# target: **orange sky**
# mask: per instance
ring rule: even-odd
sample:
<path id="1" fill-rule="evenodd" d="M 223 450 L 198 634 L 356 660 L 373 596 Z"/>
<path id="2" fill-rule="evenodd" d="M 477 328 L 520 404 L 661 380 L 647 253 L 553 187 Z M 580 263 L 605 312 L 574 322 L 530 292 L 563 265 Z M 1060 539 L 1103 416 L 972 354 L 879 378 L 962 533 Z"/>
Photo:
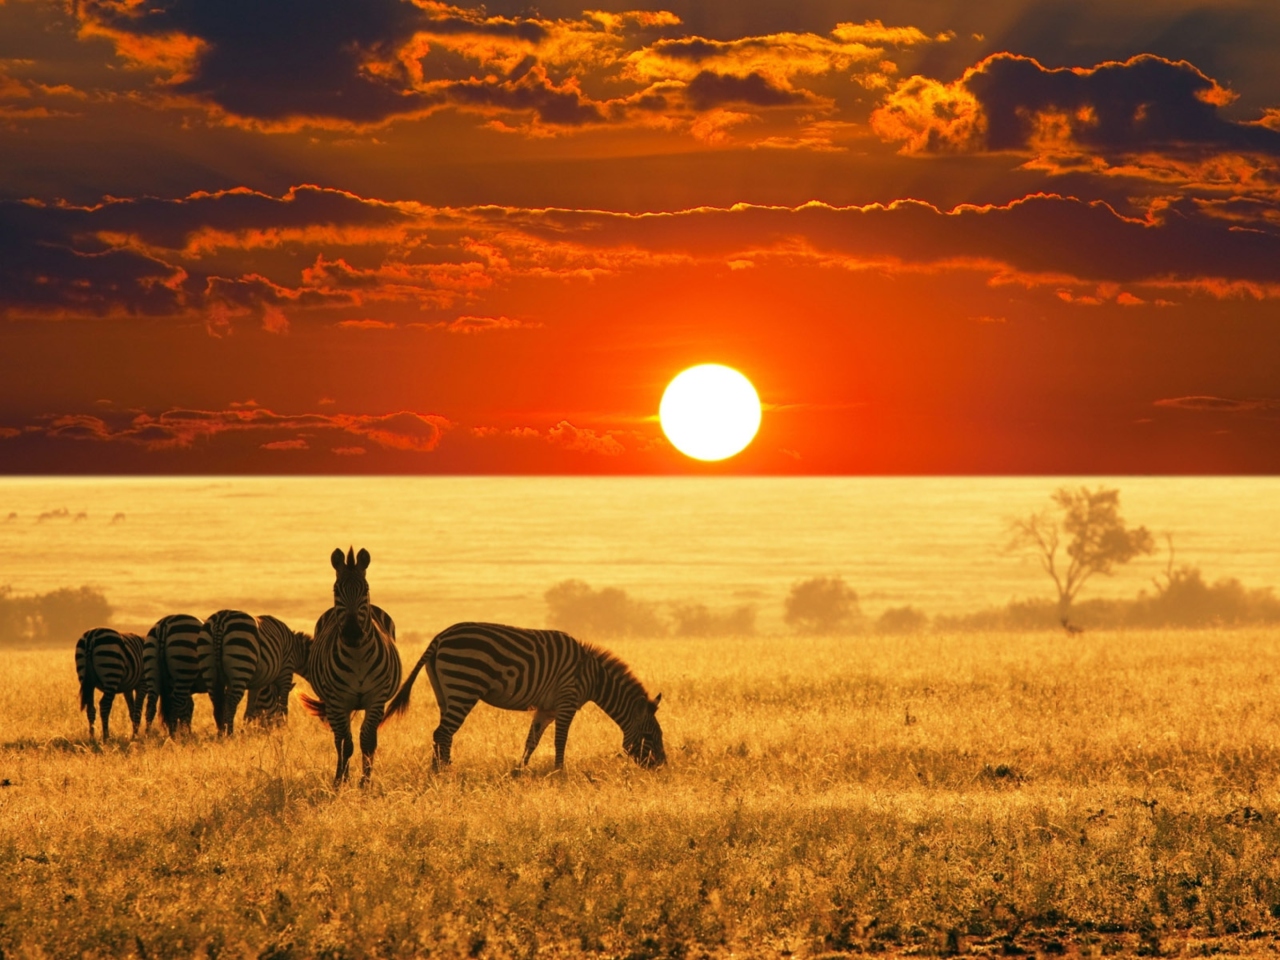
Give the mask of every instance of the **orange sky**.
<path id="1" fill-rule="evenodd" d="M 1273 3 L 1105 2 L 697 2 L 464 6 L 414 0 L 0 0 L 0 472 L 11 473 L 1270 473 L 1280 470 L 1280 140 L 1280 9 Z M 760 434 L 748 451 L 720 465 L 688 461 L 663 439 L 655 414 L 664 385 L 679 369 L 700 362 L 730 363 L 751 377 L 767 406 Z"/>

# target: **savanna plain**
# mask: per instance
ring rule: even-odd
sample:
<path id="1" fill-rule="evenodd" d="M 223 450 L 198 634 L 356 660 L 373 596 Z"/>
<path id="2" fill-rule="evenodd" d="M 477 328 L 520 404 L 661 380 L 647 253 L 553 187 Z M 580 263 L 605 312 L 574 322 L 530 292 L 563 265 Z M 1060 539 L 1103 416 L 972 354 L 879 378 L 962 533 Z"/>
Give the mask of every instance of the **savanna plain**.
<path id="1" fill-rule="evenodd" d="M 1273 953 L 1280 944 L 1280 727 L 1275 696 L 1280 669 L 1280 632 L 1263 628 L 1109 632 L 750 637 L 738 640 L 628 639 L 610 643 L 661 701 L 668 765 L 645 771 L 624 757 L 617 728 L 592 705 L 575 720 L 563 773 L 553 773 L 549 736 L 527 769 L 516 775 L 529 717 L 478 706 L 455 739 L 453 767 L 433 773 L 429 739 L 438 717 L 429 685 L 419 683 L 408 714 L 384 726 L 371 786 L 332 789 L 333 739 L 296 701 L 285 726 L 216 739 L 207 698 L 198 697 L 193 735 L 174 742 L 155 731 L 129 742 L 127 716 L 118 702 L 110 744 L 91 744 L 77 701 L 72 651 L 0 652 L 0 956 L 264 957 L 801 957 L 855 954 L 1211 955 Z M 401 641 L 410 665 L 423 644 Z"/>

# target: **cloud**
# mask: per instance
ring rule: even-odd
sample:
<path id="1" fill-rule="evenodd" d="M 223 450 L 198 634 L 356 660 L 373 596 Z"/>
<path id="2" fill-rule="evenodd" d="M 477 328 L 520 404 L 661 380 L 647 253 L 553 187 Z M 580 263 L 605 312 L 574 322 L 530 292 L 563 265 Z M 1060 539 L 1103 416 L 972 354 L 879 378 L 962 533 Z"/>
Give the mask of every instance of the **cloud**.
<path id="1" fill-rule="evenodd" d="M 1157 400 L 1153 405 L 1161 407 L 1199 412 L 1238 414 L 1246 414 L 1280 409 L 1280 399 L 1236 399 L 1199 395 Z"/>
<path id="2" fill-rule="evenodd" d="M 550 442 L 567 450 L 605 456 L 617 456 L 624 453 L 625 449 L 612 433 L 598 434 L 590 429 L 578 428 L 565 419 L 548 430 L 548 438 Z"/>
<path id="3" fill-rule="evenodd" d="M 690 115 L 733 102 L 759 108 L 809 104 L 829 108 L 832 102 L 796 84 L 801 80 L 837 76 L 853 71 L 864 86 L 882 87 L 897 67 L 884 57 L 891 51 L 950 39 L 949 33 L 931 37 L 914 26 L 885 26 L 880 20 L 837 23 L 829 33 L 782 32 L 721 39 L 679 34 L 680 19 L 667 11 L 587 11 L 577 17 L 504 16 L 430 0 L 326 0 L 319 10 L 284 0 L 265 0 L 254 7 L 254 29 L 244 29 L 244 11 L 216 0 L 88 0 L 73 7 L 80 39 L 107 41 L 127 69 L 153 74 L 156 83 L 132 91 L 137 100 L 164 108 L 205 111 L 210 120 L 274 133 L 314 128 L 367 132 L 395 121 L 421 119 L 447 109 L 475 116 L 492 128 L 542 137 L 607 124 L 649 125 L 694 132 Z"/>
<path id="4" fill-rule="evenodd" d="M 453 334 L 471 335 L 505 330 L 542 328 L 542 323 L 508 318 L 504 316 L 493 317 L 489 316 L 461 316 L 451 321 L 427 324 L 412 324 L 416 326 L 431 329 L 440 329 Z"/>
<path id="5" fill-rule="evenodd" d="M 685 95 L 697 110 L 707 110 L 729 103 L 746 104 L 759 107 L 792 106 L 806 103 L 813 99 L 806 92 L 786 89 L 776 85 L 762 74 L 754 72 L 745 76 L 723 75 L 703 70 L 689 82 L 684 91 Z"/>
<path id="6" fill-rule="evenodd" d="M 444 417 L 405 411 L 384 415 L 326 414 L 280 414 L 252 403 L 232 405 L 228 410 L 171 409 L 157 414 L 137 412 L 110 419 L 84 414 L 49 415 L 34 430 L 51 438 L 106 443 L 124 443 L 155 451 L 186 448 L 224 434 L 290 434 L 294 436 L 262 440 L 259 448 L 276 451 L 309 449 L 307 441 L 296 437 L 299 430 L 313 436 L 322 433 L 338 433 L 369 440 L 386 449 L 423 453 L 434 451 L 451 422 Z"/>
<path id="7" fill-rule="evenodd" d="M 1158 163 L 1161 156 L 1177 157 L 1180 163 L 1202 164 L 1209 155 L 1280 156 L 1280 132 L 1270 128 L 1267 116 L 1255 122 L 1237 122 L 1224 117 L 1221 111 L 1236 95 L 1187 61 L 1173 61 L 1150 54 L 1088 68 L 1047 68 L 1033 58 L 998 52 L 965 71 L 962 77 L 949 84 L 918 75 L 902 81 L 871 114 L 871 126 L 883 140 L 902 143 L 904 153 L 987 152 L 1016 151 L 1040 158 L 1032 167 L 1055 172 L 1090 170 L 1167 180 L 1176 168 Z M 1127 158 L 1123 170 L 1109 170 L 1120 157 Z M 1111 158 L 1090 164 L 1088 156 Z"/>
<path id="8" fill-rule="evenodd" d="M 1003 204 L 961 205 L 948 210 L 915 200 L 852 207 L 810 203 L 795 207 L 749 205 L 652 213 L 498 206 L 442 207 L 381 201 L 314 187 L 297 187 L 278 198 L 243 190 L 173 199 L 112 199 L 86 207 L 0 201 L 0 317 L 168 316 L 201 322 L 219 337 L 247 321 L 278 335 L 313 316 L 342 330 L 377 330 L 402 325 L 469 334 L 536 328 L 541 321 L 482 312 L 485 297 L 523 281 L 586 280 L 709 263 L 731 269 L 783 265 L 894 272 L 960 270 L 985 272 L 993 281 L 1059 290 L 1078 303 L 1108 283 L 1103 300 L 1133 305 L 1170 296 L 1160 290 L 1218 297 L 1274 297 L 1280 290 L 1280 208 L 1266 197 L 1167 197 L 1149 201 L 1140 215 L 1124 215 L 1109 205 L 1056 194 L 1035 194 Z M 431 314 L 449 311 L 453 318 L 407 320 L 401 305 Z M 343 321 L 332 316 L 337 308 L 367 315 Z M 707 113 L 731 124 L 743 118 Z"/>

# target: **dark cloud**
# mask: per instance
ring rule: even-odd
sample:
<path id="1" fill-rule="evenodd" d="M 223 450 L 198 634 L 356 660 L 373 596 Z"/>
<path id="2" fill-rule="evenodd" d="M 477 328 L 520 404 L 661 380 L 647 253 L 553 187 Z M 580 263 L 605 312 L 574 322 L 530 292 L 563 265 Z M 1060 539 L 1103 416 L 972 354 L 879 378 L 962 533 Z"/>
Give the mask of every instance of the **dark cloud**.
<path id="1" fill-rule="evenodd" d="M 533 67 L 513 82 L 496 82 L 481 80 L 462 81 L 448 85 L 442 93 L 450 103 L 468 107 L 491 107 L 504 111 L 531 112 L 543 123 L 570 127 L 605 122 L 606 115 L 600 104 L 585 96 L 573 79 L 558 85 L 551 81 L 541 67 Z"/>
<path id="2" fill-rule="evenodd" d="M 183 449 L 228 433 L 267 435 L 257 446 L 269 450 L 309 450 L 309 443 L 296 435 L 301 431 L 358 437 L 369 440 L 386 449 L 422 453 L 434 451 L 451 423 L 443 417 L 404 411 L 382 416 L 342 414 L 281 414 L 249 403 L 221 410 L 171 409 L 155 415 L 143 412 L 110 419 L 84 414 L 55 415 L 44 418 L 44 423 L 31 425 L 30 431 L 53 439 L 125 444 L 153 451 Z"/>
<path id="3" fill-rule="evenodd" d="M 1099 150 L 1129 151 L 1154 147 L 1199 144 L 1230 150 L 1258 150 L 1280 154 L 1280 133 L 1252 124 L 1224 120 L 1218 110 L 1233 98 L 1229 92 L 1186 61 L 1172 62 L 1153 56 L 1139 56 L 1121 63 L 1105 63 L 1090 70 L 1048 69 L 1030 58 L 1003 54 L 988 58 L 967 77 L 966 84 L 980 102 L 987 121 L 986 147 L 995 150 L 1027 149 L 1037 132 L 1037 118 L 1050 114 L 1065 116 L 1072 140 L 1080 145 Z"/>
<path id="4" fill-rule="evenodd" d="M 697 110 L 706 110 L 728 103 L 746 104 L 759 107 L 785 106 L 806 103 L 812 99 L 805 91 L 788 90 L 777 86 L 761 74 L 753 72 L 745 76 L 723 75 L 708 71 L 702 71 L 690 81 L 685 89 L 686 96 Z"/>
<path id="5" fill-rule="evenodd" d="M 191 61 L 174 77 L 173 91 L 207 100 L 232 115 L 270 121 L 299 117 L 330 117 L 355 123 L 372 123 L 428 105 L 421 94 L 370 73 L 365 67 L 370 59 L 390 57 L 426 19 L 423 11 L 408 0 L 146 0 L 128 5 L 101 0 L 86 0 L 76 11 L 95 33 L 117 38 L 122 48 L 136 50 L 135 57 L 151 57 L 152 65 L 164 66 L 187 54 Z"/>
<path id="6" fill-rule="evenodd" d="M 1155 406 L 1200 412 L 1236 414 L 1240 413 L 1247 414 L 1280 409 L 1280 400 L 1268 399 L 1236 399 L 1211 396 L 1186 396 L 1176 398 L 1162 399 L 1154 402 Z"/>
<path id="7" fill-rule="evenodd" d="M 1048 68 L 1028 57 L 1002 52 L 986 58 L 950 85 L 918 76 L 903 81 L 873 114 L 873 126 L 886 139 L 906 142 L 906 149 L 913 152 L 1082 150 L 1106 153 L 1133 153 L 1148 150 L 1198 148 L 1214 151 L 1243 151 L 1280 155 L 1280 133 L 1258 123 L 1227 120 L 1220 111 L 1235 95 L 1188 62 L 1143 55 L 1090 68 Z"/>

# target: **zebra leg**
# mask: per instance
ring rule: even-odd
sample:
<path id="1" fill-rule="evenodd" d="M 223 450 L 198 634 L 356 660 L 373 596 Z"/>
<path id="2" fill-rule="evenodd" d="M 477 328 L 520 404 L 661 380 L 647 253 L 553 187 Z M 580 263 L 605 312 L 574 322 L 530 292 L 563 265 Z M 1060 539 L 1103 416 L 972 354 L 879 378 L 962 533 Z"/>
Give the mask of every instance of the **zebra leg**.
<path id="1" fill-rule="evenodd" d="M 562 704 L 557 707 L 555 718 L 555 770 L 563 770 L 564 757 L 569 729 L 577 710 L 576 704 Z"/>
<path id="2" fill-rule="evenodd" d="M 182 730 L 189 734 L 191 730 L 194 708 L 194 700 L 192 694 L 187 691 L 180 692 L 175 691 L 173 695 L 172 718 L 173 730 Z"/>
<path id="3" fill-rule="evenodd" d="M 86 708 L 88 719 L 90 739 L 92 743 L 96 738 L 95 725 L 97 714 L 92 696 L 90 696 L 87 701 Z"/>
<path id="4" fill-rule="evenodd" d="M 100 709 L 102 728 L 102 738 L 105 744 L 109 739 L 109 716 L 115 696 L 115 692 L 111 693 L 103 692 L 100 701 L 99 709 Z"/>
<path id="5" fill-rule="evenodd" d="M 361 728 L 360 743 L 362 758 L 362 776 L 360 782 L 361 787 L 365 786 L 370 779 L 377 747 L 378 729 L 382 719 L 384 708 L 380 705 L 366 709 Z"/>
<path id="6" fill-rule="evenodd" d="M 157 713 L 157 707 L 159 699 L 159 695 L 153 692 L 146 693 L 146 712 L 145 716 L 146 726 L 146 733 L 149 734 Z"/>
<path id="7" fill-rule="evenodd" d="M 350 713 L 345 712 L 336 716 L 331 714 L 326 717 L 334 735 L 335 746 L 337 753 L 337 766 L 334 779 L 334 786 L 337 787 L 348 779 L 349 771 L 349 762 L 354 750 L 354 745 L 350 725 Z"/>
<path id="8" fill-rule="evenodd" d="M 433 734 L 433 770 L 451 763 L 451 746 L 453 737 L 477 701 L 479 696 L 451 697 L 447 710 L 442 710 L 440 723 Z"/>
<path id="9" fill-rule="evenodd" d="M 532 755 L 541 739 L 546 728 L 554 718 L 554 713 L 540 709 L 535 712 L 526 742 L 522 765 L 527 766 Z"/>
<path id="10" fill-rule="evenodd" d="M 144 695 L 127 689 L 123 692 L 132 725 L 132 739 L 137 738 L 141 723 Z"/>

